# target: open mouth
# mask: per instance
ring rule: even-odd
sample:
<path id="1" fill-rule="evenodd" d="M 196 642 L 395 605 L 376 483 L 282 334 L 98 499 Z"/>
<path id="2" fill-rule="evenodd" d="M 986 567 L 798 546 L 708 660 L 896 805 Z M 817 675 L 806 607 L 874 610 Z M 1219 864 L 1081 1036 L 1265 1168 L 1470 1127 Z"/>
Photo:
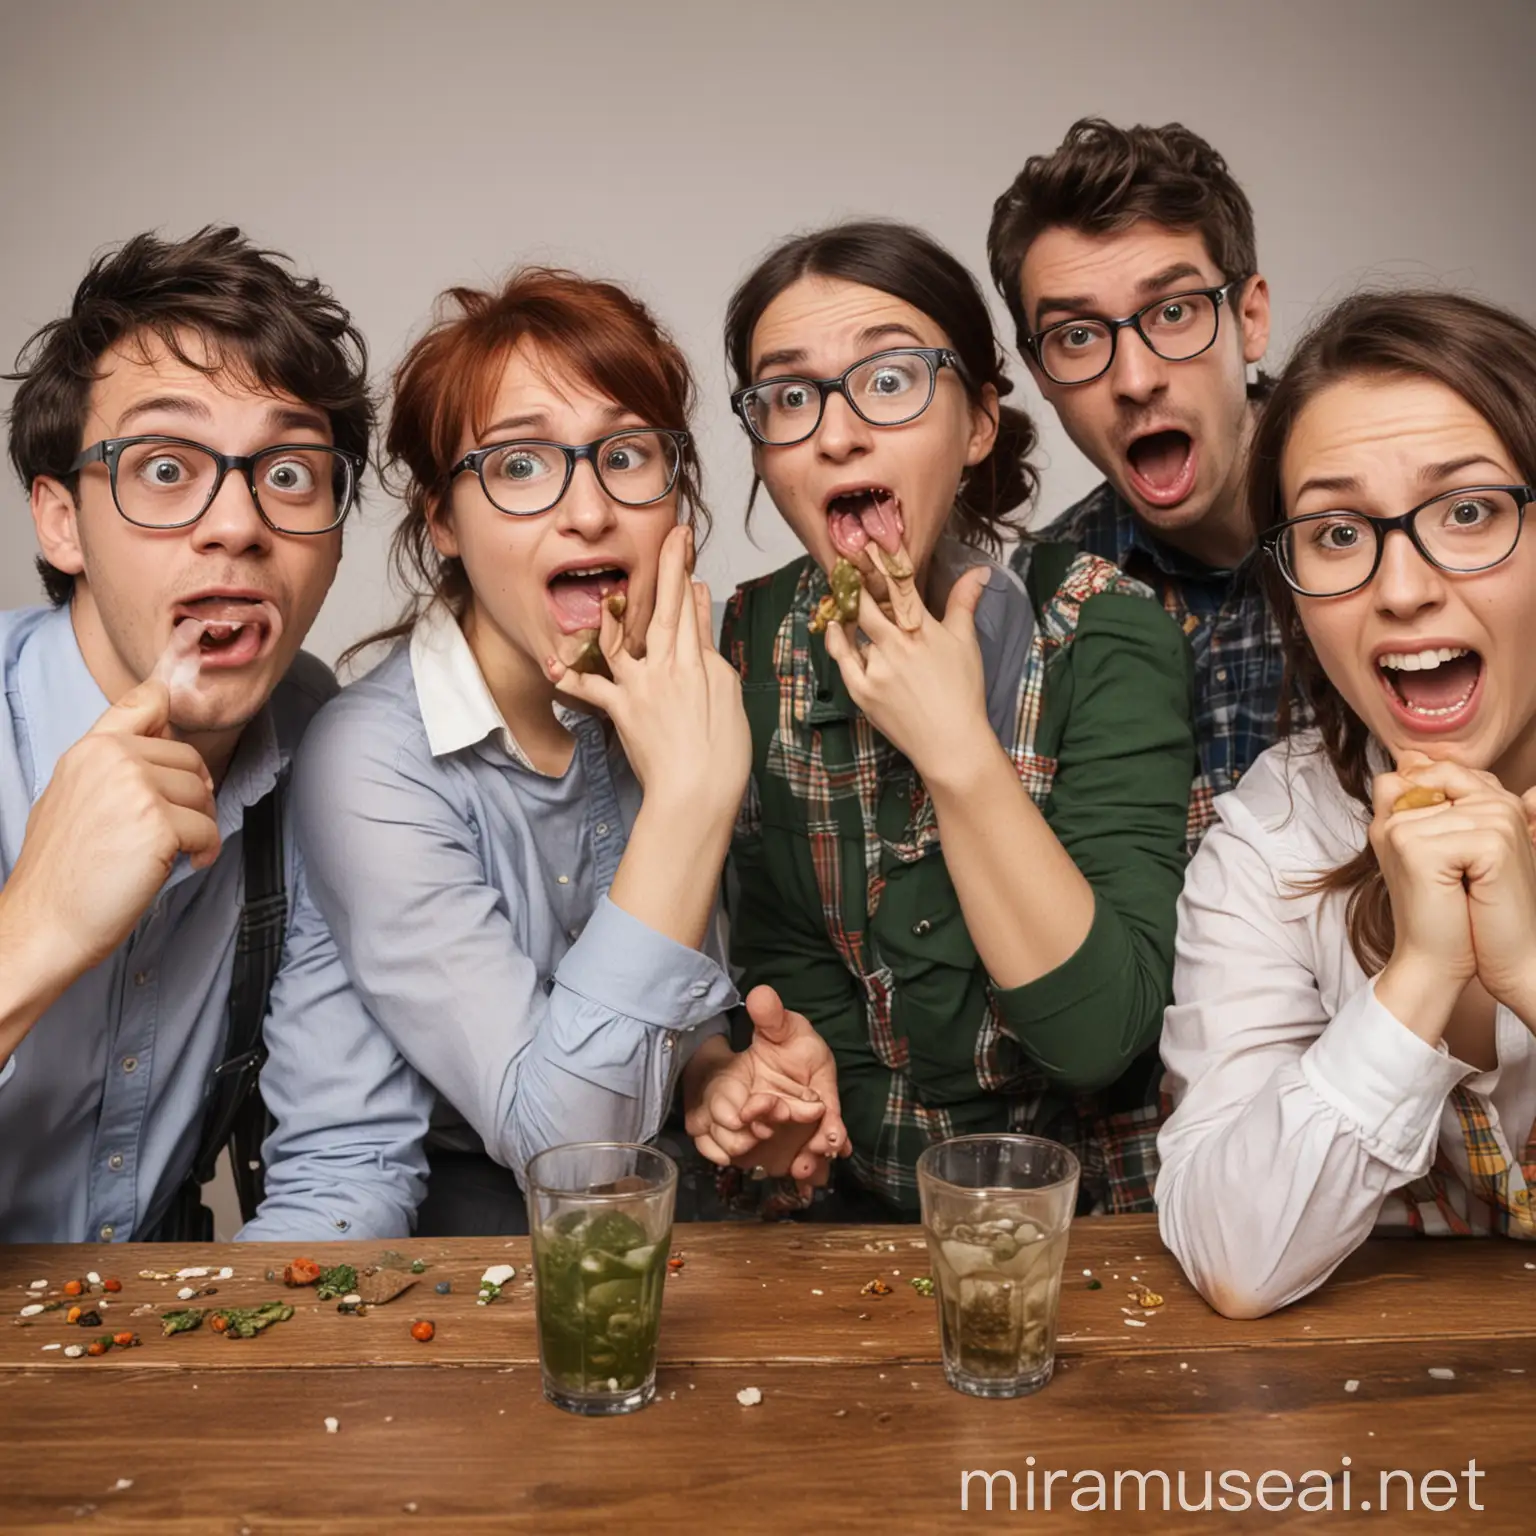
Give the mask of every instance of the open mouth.
<path id="1" fill-rule="evenodd" d="M 1165 429 L 1148 434 L 1131 442 L 1126 455 L 1133 489 L 1150 504 L 1163 507 L 1174 506 L 1186 498 L 1195 487 L 1197 456 L 1193 439 L 1187 432 L 1177 429 Z"/>
<path id="2" fill-rule="evenodd" d="M 229 669 L 247 665 L 260 656 L 269 638 L 280 627 L 274 605 L 265 599 L 237 598 L 214 595 L 177 604 L 173 613 L 173 627 L 194 620 L 204 626 L 197 653 L 201 669 Z"/>
<path id="3" fill-rule="evenodd" d="M 563 634 L 600 629 L 602 602 L 611 594 L 627 594 L 628 571 L 617 564 L 600 564 L 557 571 L 548 582 L 549 602 L 558 627 Z"/>
<path id="4" fill-rule="evenodd" d="M 1419 731 L 1449 730 L 1466 722 L 1478 697 L 1484 669 L 1480 655 L 1469 648 L 1449 646 L 1380 654 L 1376 660 L 1379 677 L 1399 717 Z"/>
<path id="5" fill-rule="evenodd" d="M 889 554 L 896 554 L 906 531 L 899 498 L 888 487 L 873 485 L 840 493 L 830 498 L 825 506 L 831 541 L 838 554 L 853 560 L 871 541 Z"/>

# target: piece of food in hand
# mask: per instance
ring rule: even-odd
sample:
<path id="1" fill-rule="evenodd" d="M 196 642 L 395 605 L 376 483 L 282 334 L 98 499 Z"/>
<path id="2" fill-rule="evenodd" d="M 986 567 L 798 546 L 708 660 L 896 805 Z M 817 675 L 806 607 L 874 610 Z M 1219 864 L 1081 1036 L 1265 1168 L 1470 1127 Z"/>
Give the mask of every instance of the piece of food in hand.
<path id="1" fill-rule="evenodd" d="M 895 552 L 888 552 L 876 545 L 872 546 L 871 557 L 889 579 L 899 581 L 910 580 L 914 574 L 914 567 L 903 543 Z"/>
<path id="2" fill-rule="evenodd" d="M 623 592 L 612 592 L 604 599 L 606 608 L 615 620 L 622 620 L 627 608 L 627 595 Z"/>
<path id="3" fill-rule="evenodd" d="M 821 633 L 833 622 L 851 622 L 857 619 L 863 582 L 860 570 L 847 558 L 840 558 L 834 566 L 829 579 L 831 594 L 821 599 L 809 623 L 809 633 Z"/>
<path id="4" fill-rule="evenodd" d="M 1443 790 L 1420 785 L 1413 785 L 1394 801 L 1392 809 L 1394 814 L 1405 811 L 1430 807 L 1444 803 L 1448 797 Z"/>
<path id="5" fill-rule="evenodd" d="M 569 665 L 571 671 L 595 675 L 610 676 L 607 661 L 600 647 L 598 632 L 592 631 L 587 633 L 583 645 L 575 658 Z"/>

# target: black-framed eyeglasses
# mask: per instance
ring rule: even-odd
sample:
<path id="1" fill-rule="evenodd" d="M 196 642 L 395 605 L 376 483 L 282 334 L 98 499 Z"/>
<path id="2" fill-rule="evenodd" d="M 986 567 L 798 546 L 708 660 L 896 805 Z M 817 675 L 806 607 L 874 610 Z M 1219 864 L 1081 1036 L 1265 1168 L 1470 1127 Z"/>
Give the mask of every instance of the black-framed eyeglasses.
<path id="1" fill-rule="evenodd" d="M 227 455 L 196 441 L 161 435 L 142 435 L 101 440 L 83 451 L 69 468 L 73 474 L 97 462 L 107 465 L 114 503 L 122 518 L 139 527 L 160 530 L 182 529 L 196 523 L 213 503 L 228 472 L 241 472 L 262 520 L 276 532 L 306 536 L 326 533 L 341 525 L 354 503 L 365 460 L 350 451 L 317 444 L 276 444 L 249 455 Z"/>
<path id="2" fill-rule="evenodd" d="M 676 484 L 689 434 L 683 430 L 644 428 L 613 433 L 582 446 L 532 439 L 499 443 L 469 451 L 447 471 L 450 480 L 466 470 L 476 473 L 486 496 L 497 509 L 512 516 L 532 516 L 551 510 L 565 494 L 579 462 L 588 461 L 605 493 L 624 506 L 643 507 L 664 499 Z"/>
<path id="3" fill-rule="evenodd" d="M 808 439 L 819 427 L 828 394 L 840 394 L 861 419 L 873 426 L 899 426 L 918 418 L 933 401 L 939 368 L 951 367 L 963 381 L 969 377 L 958 355 L 949 348 L 920 348 L 887 349 L 855 362 L 840 375 L 829 379 L 781 375 L 739 389 L 731 395 L 731 404 L 752 437 L 765 445 L 788 446 Z"/>
<path id="4" fill-rule="evenodd" d="M 1380 518 L 1349 511 L 1322 512 L 1289 519 L 1265 531 L 1259 540 L 1292 590 L 1309 597 L 1341 596 L 1366 586 L 1378 571 L 1388 533 L 1402 531 L 1428 563 L 1451 574 L 1465 574 L 1485 570 L 1504 562 L 1514 551 L 1521 535 L 1525 510 L 1536 498 L 1536 492 L 1528 485 L 1472 486 L 1442 493 L 1397 517 Z"/>
<path id="5" fill-rule="evenodd" d="M 1120 331 L 1132 327 L 1155 355 L 1167 361 L 1188 361 L 1212 347 L 1218 334 L 1220 313 L 1233 291 L 1248 280 L 1243 276 L 1218 287 L 1192 289 L 1160 297 L 1125 318 L 1115 319 L 1091 315 L 1078 316 L 1050 325 L 1026 338 L 1027 347 L 1044 373 L 1055 383 L 1070 385 L 1091 382 L 1104 374 L 1113 363 Z"/>

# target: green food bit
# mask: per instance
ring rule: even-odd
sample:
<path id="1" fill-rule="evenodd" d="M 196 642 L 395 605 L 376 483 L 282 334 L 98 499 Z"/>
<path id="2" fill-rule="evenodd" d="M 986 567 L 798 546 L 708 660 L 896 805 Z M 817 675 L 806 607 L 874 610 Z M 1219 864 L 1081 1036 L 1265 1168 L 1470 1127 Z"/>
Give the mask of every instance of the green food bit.
<path id="1" fill-rule="evenodd" d="M 348 1264 L 342 1264 L 322 1270 L 317 1282 L 316 1297 L 322 1301 L 344 1296 L 355 1291 L 358 1283 L 356 1268 Z"/>
<path id="2" fill-rule="evenodd" d="M 582 1235 L 582 1244 L 591 1258 L 593 1249 L 612 1255 L 627 1255 L 631 1250 L 646 1244 L 647 1240 L 645 1232 L 635 1220 L 619 1212 L 610 1212 L 595 1218 Z"/>
<path id="3" fill-rule="evenodd" d="M 910 1278 L 910 1285 L 920 1296 L 931 1297 L 934 1293 L 935 1286 L 932 1278 L 928 1276 L 914 1276 Z"/>
<path id="4" fill-rule="evenodd" d="M 493 1282 L 482 1282 L 477 1301 L 479 1305 L 486 1305 L 496 1300 L 500 1297 L 502 1290 L 501 1286 Z"/>
<path id="5" fill-rule="evenodd" d="M 424 1260 L 418 1258 L 412 1261 L 409 1267 L 411 1273 L 420 1275 L 425 1272 L 429 1266 Z"/>
<path id="6" fill-rule="evenodd" d="M 161 1317 L 164 1335 L 169 1336 L 179 1333 L 196 1329 L 202 1324 L 206 1309 L 190 1308 L 165 1312 Z"/>
<path id="7" fill-rule="evenodd" d="M 860 595 L 862 588 L 862 577 L 858 568 L 845 558 L 840 558 L 833 567 L 829 581 L 835 605 L 835 617 L 840 622 L 850 622 L 858 617 Z"/>
<path id="8" fill-rule="evenodd" d="M 221 1309 L 221 1315 L 227 1319 L 226 1336 L 232 1338 L 250 1338 L 271 1325 L 289 1320 L 295 1313 L 291 1304 L 273 1301 L 254 1308 L 237 1308 Z"/>
<path id="9" fill-rule="evenodd" d="M 1086 1281 L 1085 1289 L 1090 1290 L 1097 1290 L 1102 1288 L 1102 1283 L 1096 1278 L 1091 1278 Z"/>

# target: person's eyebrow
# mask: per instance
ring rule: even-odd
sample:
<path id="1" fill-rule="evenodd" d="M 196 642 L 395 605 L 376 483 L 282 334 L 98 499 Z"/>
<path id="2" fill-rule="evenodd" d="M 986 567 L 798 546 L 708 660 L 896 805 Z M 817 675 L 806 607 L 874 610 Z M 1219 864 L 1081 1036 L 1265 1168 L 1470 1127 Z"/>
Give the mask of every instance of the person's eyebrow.
<path id="1" fill-rule="evenodd" d="M 1507 469 L 1485 455 L 1474 453 L 1456 459 L 1422 466 L 1418 477 L 1421 483 L 1428 487 L 1474 466 L 1485 466 L 1494 470 L 1500 475 L 1508 474 Z"/>
<path id="2" fill-rule="evenodd" d="M 1059 312 L 1070 316 L 1098 313 L 1095 299 L 1087 295 L 1073 295 L 1069 296 L 1046 296 L 1037 301 L 1035 321 L 1037 328 L 1043 328 L 1043 317 L 1048 314 Z"/>
<path id="3" fill-rule="evenodd" d="M 1204 275 L 1197 266 L 1187 260 L 1174 263 L 1155 274 L 1141 280 L 1137 285 L 1138 291 L 1144 294 L 1152 294 L 1164 289 L 1174 283 L 1192 277 L 1204 281 Z"/>
<path id="4" fill-rule="evenodd" d="M 803 348 L 783 348 L 765 354 L 757 360 L 753 370 L 753 378 L 758 380 L 767 369 L 773 368 L 792 367 L 803 363 L 808 355 Z"/>
<path id="5" fill-rule="evenodd" d="M 203 402 L 191 396 L 169 394 L 149 397 L 134 403 L 118 419 L 117 428 L 120 433 L 130 423 L 149 415 L 166 414 L 179 415 L 203 421 L 211 420 L 211 412 Z"/>
<path id="6" fill-rule="evenodd" d="M 296 405 L 281 405 L 270 408 L 267 414 L 267 420 L 272 433 L 279 434 L 296 431 L 311 431 L 322 434 L 329 434 L 330 424 L 325 414 L 315 409 Z"/>
<path id="7" fill-rule="evenodd" d="M 547 429 L 548 416 L 542 412 L 529 412 L 504 418 L 485 427 L 478 435 L 481 441 L 498 438 L 507 433 L 514 433 L 529 429 Z"/>
<path id="8" fill-rule="evenodd" d="M 918 345 L 924 345 L 923 341 L 912 328 L 901 322 L 887 322 L 866 328 L 859 333 L 857 340 L 861 346 L 897 336 L 909 339 Z"/>
<path id="9" fill-rule="evenodd" d="M 1299 500 L 1309 492 L 1318 491 L 1334 494 L 1358 494 L 1361 489 L 1361 483 L 1358 477 L 1350 475 L 1311 476 L 1297 488 L 1294 499 Z"/>

